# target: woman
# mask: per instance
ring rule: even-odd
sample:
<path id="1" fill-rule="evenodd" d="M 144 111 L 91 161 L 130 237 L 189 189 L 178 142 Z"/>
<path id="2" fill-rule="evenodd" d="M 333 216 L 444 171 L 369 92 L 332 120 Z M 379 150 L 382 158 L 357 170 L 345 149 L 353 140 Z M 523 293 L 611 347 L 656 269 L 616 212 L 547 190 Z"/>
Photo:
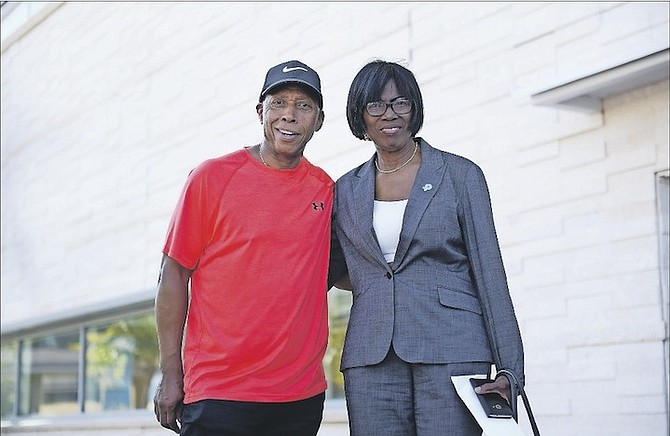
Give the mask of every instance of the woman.
<path id="1" fill-rule="evenodd" d="M 350 128 L 356 138 L 373 141 L 376 151 L 370 160 L 342 176 L 336 184 L 333 218 L 333 249 L 330 274 L 332 282 L 348 277 L 353 300 L 342 360 L 351 434 L 355 436 L 388 435 L 481 435 L 481 430 L 457 394 L 450 380 L 451 375 L 488 374 L 493 363 L 499 369 L 511 370 L 523 384 L 523 348 L 497 240 L 486 182 L 480 168 L 469 160 L 434 148 L 416 135 L 423 123 L 423 99 L 414 75 L 402 65 L 384 61 L 373 61 L 362 68 L 352 82 L 347 100 L 347 117 Z M 509 383 L 505 377 L 483 386 L 481 392 L 496 391 L 509 398 Z"/>

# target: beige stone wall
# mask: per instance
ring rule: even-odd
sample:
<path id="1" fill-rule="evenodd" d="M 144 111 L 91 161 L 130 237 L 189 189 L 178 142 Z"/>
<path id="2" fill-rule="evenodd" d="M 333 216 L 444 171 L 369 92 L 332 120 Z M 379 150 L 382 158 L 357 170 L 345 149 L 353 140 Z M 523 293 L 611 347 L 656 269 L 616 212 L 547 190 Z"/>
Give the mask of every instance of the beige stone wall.
<path id="1" fill-rule="evenodd" d="M 336 178 L 372 155 L 373 148 L 350 135 L 344 113 L 347 91 L 355 72 L 371 58 L 402 60 L 415 72 L 424 93 L 426 118 L 421 135 L 433 145 L 473 159 L 483 167 L 489 183 L 503 254 L 526 348 L 528 393 L 544 435 L 668 435 L 667 380 L 663 349 L 666 327 L 662 319 L 654 173 L 668 169 L 668 80 L 605 99 L 602 112 L 588 113 L 531 105 L 529 96 L 536 92 L 668 47 L 668 3 L 659 3 L 165 3 L 70 3 L 62 5 L 2 52 L 2 325 L 7 325 L 151 289 L 155 284 L 161 248 L 168 221 L 187 172 L 202 160 L 259 142 L 261 131 L 254 108 L 267 67 L 295 57 L 315 67 L 322 77 L 327 121 L 308 146 L 307 157 Z"/>

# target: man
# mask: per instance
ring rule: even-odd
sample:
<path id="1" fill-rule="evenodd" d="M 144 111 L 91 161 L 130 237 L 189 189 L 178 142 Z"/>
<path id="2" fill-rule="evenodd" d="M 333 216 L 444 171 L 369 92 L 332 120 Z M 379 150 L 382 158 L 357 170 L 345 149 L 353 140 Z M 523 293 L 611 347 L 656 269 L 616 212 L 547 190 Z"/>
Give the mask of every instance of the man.
<path id="1" fill-rule="evenodd" d="M 304 147 L 324 121 L 319 74 L 299 61 L 288 61 L 268 70 L 256 110 L 265 134 L 261 143 L 200 164 L 189 176 L 169 225 L 156 300 L 156 316 L 162 377 L 154 402 L 156 416 L 161 425 L 185 436 L 218 435 L 315 435 L 321 423 L 326 384 L 322 361 L 327 341 L 327 285 L 333 182 L 329 175 L 303 158 Z"/>

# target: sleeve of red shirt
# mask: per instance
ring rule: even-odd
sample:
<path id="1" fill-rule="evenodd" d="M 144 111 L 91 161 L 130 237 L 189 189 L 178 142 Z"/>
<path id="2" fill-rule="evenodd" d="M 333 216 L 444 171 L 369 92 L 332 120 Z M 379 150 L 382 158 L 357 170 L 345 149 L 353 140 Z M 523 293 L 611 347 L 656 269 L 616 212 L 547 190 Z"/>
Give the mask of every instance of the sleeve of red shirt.
<path id="1" fill-rule="evenodd" d="M 211 172 L 207 171 L 209 164 L 205 162 L 190 173 L 178 201 L 170 222 L 163 253 L 175 260 L 184 267 L 192 270 L 196 268 L 199 258 L 209 239 L 213 229 L 215 201 L 211 201 L 216 194 L 217 189 L 209 189 L 215 187 L 208 176 Z"/>

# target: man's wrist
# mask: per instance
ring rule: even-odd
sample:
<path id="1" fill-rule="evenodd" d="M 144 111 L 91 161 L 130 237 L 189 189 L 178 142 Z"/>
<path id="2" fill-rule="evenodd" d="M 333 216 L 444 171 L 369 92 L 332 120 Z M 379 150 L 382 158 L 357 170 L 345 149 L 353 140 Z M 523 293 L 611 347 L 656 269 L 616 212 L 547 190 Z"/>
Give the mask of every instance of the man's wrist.
<path id="1" fill-rule="evenodd" d="M 169 376 L 176 377 L 174 376 L 183 377 L 183 368 L 181 360 L 174 362 L 161 362 L 159 366 L 161 373 L 165 376 Z"/>

